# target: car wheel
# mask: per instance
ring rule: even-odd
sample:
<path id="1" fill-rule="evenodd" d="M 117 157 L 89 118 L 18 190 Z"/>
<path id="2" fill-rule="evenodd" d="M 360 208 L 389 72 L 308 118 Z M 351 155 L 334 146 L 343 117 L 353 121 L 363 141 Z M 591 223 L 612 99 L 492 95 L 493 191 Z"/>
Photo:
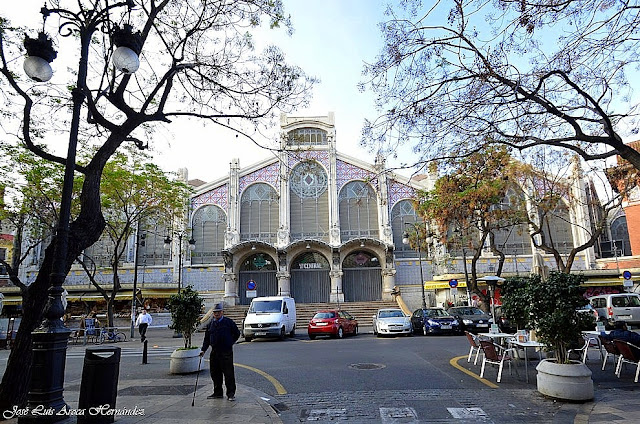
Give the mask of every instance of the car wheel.
<path id="1" fill-rule="evenodd" d="M 314 340 L 316 337 L 316 335 L 309 334 L 309 338 L 312 340 Z"/>
<path id="2" fill-rule="evenodd" d="M 284 340 L 286 334 L 284 325 L 281 329 L 279 337 L 280 340 Z"/>
<path id="3" fill-rule="evenodd" d="M 376 335 L 378 334 L 377 329 L 377 328 L 374 324 L 373 329 L 373 334 Z"/>
<path id="4" fill-rule="evenodd" d="M 250 342 L 252 341 L 252 337 L 248 336 L 245 336 L 244 338 L 245 342 Z"/>
<path id="5" fill-rule="evenodd" d="M 295 332 L 296 328 L 295 323 L 294 325 L 290 333 L 289 332 L 289 337 L 295 337 Z"/>
<path id="6" fill-rule="evenodd" d="M 356 325 L 354 328 L 353 333 L 352 333 L 354 336 L 358 334 L 359 330 L 358 326 Z"/>
<path id="7" fill-rule="evenodd" d="M 426 326 L 424 326 L 423 329 L 423 335 L 426 336 L 428 335 L 428 332 Z"/>
<path id="8" fill-rule="evenodd" d="M 342 327 L 339 327 L 339 328 L 336 335 L 338 337 L 336 338 L 342 339 L 344 336 L 344 331 Z"/>

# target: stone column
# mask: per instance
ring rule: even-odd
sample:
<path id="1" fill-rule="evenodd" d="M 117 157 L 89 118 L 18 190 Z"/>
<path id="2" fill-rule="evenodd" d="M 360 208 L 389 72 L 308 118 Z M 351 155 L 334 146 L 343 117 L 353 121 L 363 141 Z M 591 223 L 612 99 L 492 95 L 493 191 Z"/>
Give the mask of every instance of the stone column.
<path id="1" fill-rule="evenodd" d="M 238 284 L 237 277 L 234 273 L 230 273 L 226 272 L 228 273 L 223 274 L 224 284 L 224 300 L 226 305 L 233 306 L 238 304 Z"/>
<path id="2" fill-rule="evenodd" d="M 330 270 L 331 285 L 330 302 L 335 303 L 344 303 L 345 299 L 344 298 L 344 294 L 343 290 L 342 281 L 343 272 L 339 270 Z"/>
<path id="3" fill-rule="evenodd" d="M 291 296 L 290 287 L 290 273 L 285 271 L 280 271 L 275 274 L 278 280 L 278 295 L 283 296 Z"/>
<path id="4" fill-rule="evenodd" d="M 396 268 L 386 268 L 381 271 L 382 275 L 382 300 L 393 300 L 392 292 L 395 285 L 395 280 Z"/>

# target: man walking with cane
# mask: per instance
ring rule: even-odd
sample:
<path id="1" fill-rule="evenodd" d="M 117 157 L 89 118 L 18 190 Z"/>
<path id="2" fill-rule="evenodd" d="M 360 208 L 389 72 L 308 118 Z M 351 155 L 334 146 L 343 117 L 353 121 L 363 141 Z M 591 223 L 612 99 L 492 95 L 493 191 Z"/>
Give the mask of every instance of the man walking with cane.
<path id="1" fill-rule="evenodd" d="M 210 356 L 210 372 L 214 387 L 213 394 L 209 395 L 206 399 L 223 398 L 223 377 L 226 388 L 227 397 L 229 401 L 235 401 L 235 395 L 236 389 L 233 359 L 233 346 L 240 336 L 240 332 L 234 321 L 228 318 L 223 316 L 224 303 L 220 302 L 213 308 L 213 317 L 206 330 L 200 354 L 202 357 L 210 345 L 212 349 Z"/>

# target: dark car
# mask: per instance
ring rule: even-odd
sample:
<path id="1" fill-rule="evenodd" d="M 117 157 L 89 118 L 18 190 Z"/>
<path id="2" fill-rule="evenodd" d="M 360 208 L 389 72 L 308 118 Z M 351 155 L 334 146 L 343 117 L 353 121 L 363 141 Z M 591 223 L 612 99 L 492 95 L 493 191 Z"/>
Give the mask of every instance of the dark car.
<path id="1" fill-rule="evenodd" d="M 499 329 L 502 333 L 506 333 L 515 334 L 517 331 L 517 326 L 508 319 L 504 314 L 500 306 L 495 306 L 495 315 L 497 323 Z"/>
<path id="2" fill-rule="evenodd" d="M 468 331 L 473 333 L 484 332 L 488 331 L 492 320 L 491 316 L 487 314 L 479 308 L 468 306 L 458 306 L 447 309 L 448 313 L 457 318 L 460 323 L 461 331 Z"/>
<path id="3" fill-rule="evenodd" d="M 418 309 L 414 311 L 411 317 L 411 322 L 414 333 L 422 331 L 423 335 L 434 334 L 460 334 L 461 332 L 459 321 L 442 308 L 427 308 L 423 309 Z"/>

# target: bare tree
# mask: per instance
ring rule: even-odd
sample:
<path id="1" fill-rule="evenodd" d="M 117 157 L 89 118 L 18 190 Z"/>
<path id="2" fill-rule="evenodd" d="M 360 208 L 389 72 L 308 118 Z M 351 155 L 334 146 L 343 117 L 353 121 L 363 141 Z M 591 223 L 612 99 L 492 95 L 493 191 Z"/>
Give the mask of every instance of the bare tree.
<path id="1" fill-rule="evenodd" d="M 314 80 L 306 77 L 301 69 L 287 64 L 281 50 L 272 46 L 258 54 L 253 51 L 253 41 L 248 31 L 266 19 L 272 27 L 290 26 L 280 0 L 129 0 L 118 2 L 98 0 L 53 0 L 46 13 L 45 29 L 58 33 L 56 40 L 58 49 L 80 53 L 81 61 L 52 84 L 37 84 L 26 79 L 21 68 L 23 30 L 13 27 L 4 19 L 0 19 L 0 74 L 3 82 L 0 88 L 4 101 L 9 101 L 17 108 L 5 113 L 6 119 L 17 118 L 5 125 L 5 131 L 15 134 L 14 141 L 23 144 L 34 154 L 61 165 L 76 159 L 59 156 L 44 149 L 43 144 L 55 139 L 55 133 L 67 134 L 71 144 L 74 134 L 68 130 L 77 124 L 79 148 L 92 147 L 96 149 L 86 164 L 75 164 L 75 170 L 85 176 L 79 192 L 80 206 L 70 226 L 64 269 L 67 274 L 73 262 L 84 249 L 97 241 L 105 226 L 100 203 L 100 183 L 104 165 L 124 143 L 133 143 L 141 149 L 153 143 L 153 131 L 177 118 L 188 117 L 204 120 L 213 126 L 232 127 L 243 121 L 255 126 L 268 125 L 277 113 L 290 111 L 303 103 Z M 23 319 L 0 386 L 0 411 L 25 402 L 30 378 L 31 346 L 31 332 L 40 323 L 46 302 L 53 262 L 54 237 L 46 252 L 37 277 L 27 288 L 23 302 Z M 109 36 L 129 25 L 140 33 L 141 67 L 134 75 L 118 71 L 111 64 L 114 42 Z M 71 118 L 85 116 L 80 122 Z"/>
<path id="2" fill-rule="evenodd" d="M 362 87 L 376 93 L 380 116 L 364 124 L 363 143 L 393 154 L 401 144 L 410 146 L 418 158 L 405 166 L 423 165 L 433 159 L 458 156 L 481 150 L 488 140 L 520 149 L 548 145 L 570 150 L 588 161 L 620 155 L 640 170 L 640 153 L 624 143 L 622 136 L 626 126 L 634 129 L 637 103 L 631 95 L 637 61 L 639 16 L 636 1 L 580 0 L 553 1 L 549 0 L 460 0 L 430 3 L 410 0 L 388 10 L 389 20 L 380 24 L 385 44 L 376 60 L 365 66 Z"/>

